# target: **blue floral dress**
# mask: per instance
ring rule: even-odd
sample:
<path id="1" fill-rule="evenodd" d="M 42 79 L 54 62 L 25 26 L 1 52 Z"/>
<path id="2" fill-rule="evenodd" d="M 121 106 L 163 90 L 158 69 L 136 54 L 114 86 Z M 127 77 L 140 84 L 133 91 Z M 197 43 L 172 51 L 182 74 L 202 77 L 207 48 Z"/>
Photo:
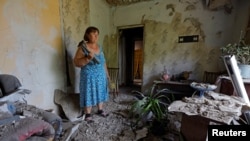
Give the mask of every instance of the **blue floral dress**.
<path id="1" fill-rule="evenodd" d="M 97 105 L 98 103 L 107 101 L 108 99 L 108 82 L 104 65 L 105 63 L 105 59 L 103 51 L 101 46 L 98 47 L 100 47 L 100 50 L 99 54 L 96 54 L 95 57 L 99 62 L 99 64 L 96 63 L 92 60 L 86 65 L 82 67 L 81 66 L 80 77 L 80 107 L 93 106 Z"/>

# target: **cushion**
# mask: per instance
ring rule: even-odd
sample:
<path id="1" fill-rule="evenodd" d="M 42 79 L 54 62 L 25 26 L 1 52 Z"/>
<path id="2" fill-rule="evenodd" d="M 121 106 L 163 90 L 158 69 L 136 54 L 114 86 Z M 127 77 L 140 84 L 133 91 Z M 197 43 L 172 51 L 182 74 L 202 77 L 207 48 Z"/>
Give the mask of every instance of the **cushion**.
<path id="1" fill-rule="evenodd" d="M 15 108 L 13 104 L 8 102 L 0 102 L 0 120 L 5 119 L 11 117 L 12 117 L 15 112 Z"/>
<path id="2" fill-rule="evenodd" d="M 20 89 L 16 90 L 17 91 L 10 93 L 12 94 L 6 95 L 0 98 L 0 102 L 11 102 L 15 103 L 13 102 L 27 103 L 26 94 L 28 94 L 25 89 Z"/>
<path id="3" fill-rule="evenodd" d="M 53 140 L 55 135 L 55 131 L 51 124 L 42 120 L 29 117 L 25 118 L 22 118 L 11 125 L 5 127 L 4 129 L 5 129 L 3 133 L 0 137 L 0 140 L 3 141 L 45 141 L 51 141 Z"/>
<path id="4" fill-rule="evenodd" d="M 3 96 L 7 95 L 17 90 L 18 90 L 19 87 L 21 87 L 21 84 L 17 77 L 13 76 L 14 75 L 4 74 L 0 74 L 0 88 L 2 92 Z"/>

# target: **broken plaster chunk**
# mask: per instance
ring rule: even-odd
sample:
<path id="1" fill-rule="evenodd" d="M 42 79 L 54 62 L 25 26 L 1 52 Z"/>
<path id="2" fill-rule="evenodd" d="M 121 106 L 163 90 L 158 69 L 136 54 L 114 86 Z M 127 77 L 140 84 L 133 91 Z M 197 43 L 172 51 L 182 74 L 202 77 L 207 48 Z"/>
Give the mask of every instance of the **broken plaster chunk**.
<path id="1" fill-rule="evenodd" d="M 23 116 L 28 117 L 33 117 L 33 116 L 32 112 L 31 112 L 27 110 L 23 110 Z"/>
<path id="2" fill-rule="evenodd" d="M 62 108 L 65 115 L 69 120 L 73 122 L 79 120 L 79 118 L 78 118 L 81 113 L 79 102 L 79 94 L 73 93 L 70 94 L 58 89 L 56 89 L 54 94 L 55 98 L 55 103 L 60 105 Z"/>
<path id="3" fill-rule="evenodd" d="M 205 103 L 205 99 L 203 98 L 195 98 L 189 97 L 191 98 L 187 97 L 185 97 L 184 96 L 183 101 L 189 103 L 193 103 L 200 104 Z"/>
<path id="4" fill-rule="evenodd" d="M 148 129 L 145 127 L 141 129 L 136 131 L 136 140 L 138 140 L 147 136 L 148 133 Z"/>
<path id="5" fill-rule="evenodd" d="M 74 133 L 79 129 L 79 127 L 80 123 L 79 123 L 75 125 L 74 125 L 67 134 L 66 137 L 67 135 L 67 139 L 64 141 L 69 141 L 71 137 L 73 134 Z"/>

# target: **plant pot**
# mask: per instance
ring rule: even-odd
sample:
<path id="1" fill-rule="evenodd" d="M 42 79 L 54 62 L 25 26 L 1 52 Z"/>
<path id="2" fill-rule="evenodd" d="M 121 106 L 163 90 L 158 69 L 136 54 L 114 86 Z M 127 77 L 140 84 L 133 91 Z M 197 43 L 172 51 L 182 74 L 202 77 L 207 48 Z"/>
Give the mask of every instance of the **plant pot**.
<path id="1" fill-rule="evenodd" d="M 165 135 L 167 130 L 166 131 L 167 125 L 168 124 L 162 121 L 153 120 L 152 125 L 150 129 L 152 134 L 156 136 L 160 136 Z"/>
<path id="2" fill-rule="evenodd" d="M 250 65 L 240 64 L 238 66 L 240 70 L 240 73 L 243 79 L 250 79 Z"/>

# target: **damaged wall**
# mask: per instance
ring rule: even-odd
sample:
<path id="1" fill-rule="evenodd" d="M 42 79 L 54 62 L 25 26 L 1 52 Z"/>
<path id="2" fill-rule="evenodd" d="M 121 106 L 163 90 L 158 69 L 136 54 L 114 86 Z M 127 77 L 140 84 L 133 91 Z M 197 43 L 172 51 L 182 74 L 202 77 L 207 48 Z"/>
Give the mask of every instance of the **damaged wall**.
<path id="1" fill-rule="evenodd" d="M 61 14 L 61 21 L 63 33 L 64 49 L 64 50 L 66 54 L 66 60 L 65 64 L 67 64 L 66 68 L 66 72 L 65 76 L 67 77 L 67 90 L 65 91 L 74 91 L 78 92 L 79 86 L 78 87 L 80 69 L 76 68 L 73 63 L 73 58 L 77 49 L 77 46 L 79 42 L 83 39 L 83 35 L 85 30 L 89 24 L 90 23 L 89 10 L 89 0 L 81 1 L 83 0 L 61 0 L 60 6 Z"/>
<path id="2" fill-rule="evenodd" d="M 74 92 L 79 93 L 79 83 L 80 77 L 79 75 L 80 69 L 74 66 L 73 62 L 73 58 L 75 54 L 77 47 L 78 43 L 82 40 L 85 30 L 89 26 L 94 26 L 98 27 L 100 31 L 99 38 L 99 44 L 103 46 L 104 50 L 108 47 L 108 43 L 105 38 L 109 35 L 109 26 L 110 28 L 109 22 L 110 18 L 109 17 L 109 7 L 105 1 L 101 0 L 65 0 L 61 0 L 61 9 L 60 7 L 61 13 L 62 23 L 64 38 L 64 42 L 65 50 L 67 54 L 67 62 L 68 66 L 66 66 L 67 72 L 67 92 Z"/>
<path id="3" fill-rule="evenodd" d="M 20 81 L 23 88 L 29 89 L 33 92 L 27 96 L 28 103 L 36 105 L 45 109 L 55 108 L 54 101 L 54 89 L 63 89 L 65 83 L 64 66 L 63 51 L 60 22 L 59 1 L 50 1 L 41 0 L 37 1 L 29 0 L 1 0 L 0 3 L 0 36 L 1 34 L 0 43 L 1 41 L 0 50 L 0 74 L 11 74 L 17 77 Z"/>
<path id="4" fill-rule="evenodd" d="M 99 41 L 101 45 L 103 44 L 107 46 L 108 42 L 103 39 L 108 37 L 110 24 L 109 23 L 109 7 L 105 1 L 101 0 L 83 0 L 59 0 L 54 1 L 40 0 L 35 1 L 31 0 L 22 0 L 18 1 L 12 0 L 2 0 L 0 3 L 1 7 L 0 24 L 1 39 L 0 54 L 0 74 L 11 74 L 19 78 L 24 88 L 30 89 L 32 92 L 27 98 L 30 104 L 33 104 L 45 109 L 57 109 L 54 103 L 54 90 L 59 89 L 65 91 L 78 92 L 79 84 L 79 69 L 74 66 L 72 61 L 79 41 L 82 40 L 85 29 L 90 25 L 97 26 L 100 30 L 100 34 Z"/>
<path id="5" fill-rule="evenodd" d="M 54 108 L 54 90 L 57 89 L 78 92 L 79 69 L 75 68 L 72 61 L 78 43 L 82 38 L 85 30 L 87 26 L 92 25 L 97 26 L 100 30 L 99 44 L 103 45 L 108 65 L 114 67 L 118 65 L 118 52 L 117 39 L 119 34 L 117 28 L 125 26 L 136 25 L 144 25 L 145 29 L 144 40 L 143 88 L 149 85 L 154 79 L 159 78 L 159 74 L 163 69 L 164 65 L 167 66 L 172 74 L 187 70 L 194 71 L 190 78 L 200 79 L 204 70 L 211 71 L 223 69 L 224 65 L 219 61 L 219 47 L 226 44 L 231 41 L 237 41 L 241 30 L 244 29 L 247 23 L 249 12 L 249 0 L 244 0 L 238 1 L 234 0 L 232 13 L 228 14 L 222 9 L 212 11 L 207 9 L 201 0 L 157 0 L 137 3 L 125 6 L 109 7 L 104 0 L 62 0 L 56 1 L 34 0 L 1 0 L 0 30 L 1 34 L 0 61 L 0 73 L 12 74 L 18 77 L 25 88 L 32 90 L 32 92 L 28 97 L 29 103 L 37 105 L 43 108 Z M 195 34 L 200 35 L 200 41 L 196 43 L 178 43 L 178 36 L 190 35 Z M 65 53 L 67 56 L 68 66 L 65 66 Z"/>
<path id="6" fill-rule="evenodd" d="M 220 52 L 219 48 L 231 41 L 239 40 L 240 31 L 246 28 L 247 21 L 249 14 L 249 1 L 246 0 L 242 1 L 232 1 L 233 8 L 232 13 L 228 13 L 224 9 L 210 10 L 206 7 L 204 1 L 198 0 L 182 0 L 178 1 L 174 0 L 154 0 L 156 1 L 144 2 L 131 5 L 114 7 L 111 12 L 113 16 L 112 21 L 114 28 L 118 27 L 141 24 L 144 25 L 144 53 L 143 76 L 143 89 L 152 84 L 153 80 L 158 79 L 165 66 L 168 68 L 171 74 L 176 74 L 185 71 L 192 71 L 190 78 L 191 79 L 201 80 L 204 71 L 217 71 L 224 70 L 224 65 L 220 57 Z M 199 35 L 199 42 L 187 43 L 178 43 L 178 36 L 187 36 L 189 35 Z M 248 14 L 239 14 L 243 12 Z M 237 20 L 238 18 L 245 20 Z"/>

